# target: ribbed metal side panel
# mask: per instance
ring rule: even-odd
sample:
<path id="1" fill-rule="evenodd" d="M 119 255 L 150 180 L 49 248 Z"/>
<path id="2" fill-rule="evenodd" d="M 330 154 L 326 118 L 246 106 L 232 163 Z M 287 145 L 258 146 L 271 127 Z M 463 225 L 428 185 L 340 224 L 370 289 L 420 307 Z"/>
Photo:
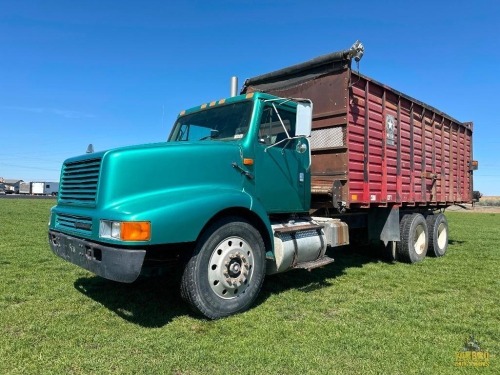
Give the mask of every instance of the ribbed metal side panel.
<path id="1" fill-rule="evenodd" d="M 89 205 L 90 204 L 95 204 L 96 200 L 99 175 L 101 163 L 101 159 L 90 159 L 64 164 L 63 169 L 59 193 L 60 201 L 68 203 Z"/>
<path id="2" fill-rule="evenodd" d="M 92 219 L 88 217 L 84 217 L 71 215 L 61 214 L 57 214 L 56 219 L 56 228 L 59 229 L 70 229 L 68 230 L 76 231 L 87 234 L 91 234 L 92 230 Z"/>
<path id="3" fill-rule="evenodd" d="M 471 123 L 461 123 L 436 109 L 363 76 L 359 76 L 350 90 L 350 104 L 348 118 L 348 147 L 349 151 L 348 166 L 349 172 L 347 201 L 350 206 L 357 205 L 368 207 L 372 205 L 402 204 L 410 206 L 444 206 L 456 203 L 470 202 L 472 191 L 472 175 L 468 167 L 472 158 L 472 133 L 473 127 Z"/>

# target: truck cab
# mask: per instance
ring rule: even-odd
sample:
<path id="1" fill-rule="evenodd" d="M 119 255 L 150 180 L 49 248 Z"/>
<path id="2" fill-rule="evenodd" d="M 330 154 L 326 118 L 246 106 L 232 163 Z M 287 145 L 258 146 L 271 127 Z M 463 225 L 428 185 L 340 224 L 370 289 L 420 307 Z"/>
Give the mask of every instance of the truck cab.
<path id="1" fill-rule="evenodd" d="M 171 264 L 189 255 L 181 287 L 182 294 L 196 310 L 209 317 L 221 317 L 247 308 L 255 298 L 261 286 L 265 273 L 281 272 L 298 264 L 313 261 L 324 254 L 325 242 L 318 239 L 323 227 L 299 218 L 308 214 L 311 200 L 310 175 L 311 156 L 308 137 L 311 130 L 312 102 L 281 98 L 263 93 L 250 93 L 212 102 L 181 112 L 167 141 L 163 143 L 126 147 L 67 159 L 62 168 L 57 205 L 50 210 L 49 243 L 55 254 L 104 278 L 122 282 L 132 282 L 149 267 Z M 281 234 L 292 240 L 289 234 L 304 230 L 318 238 L 302 258 L 294 256 L 294 248 L 286 248 L 276 235 L 273 226 L 278 226 Z M 276 243 L 280 247 L 278 257 L 275 251 Z"/>
<path id="2" fill-rule="evenodd" d="M 304 128 L 304 124 L 299 124 L 299 132 L 297 132 L 297 102 L 260 93 L 256 93 L 218 101 L 184 112 L 177 121 L 169 138 L 169 143 L 187 144 L 202 141 L 216 148 L 229 146 L 240 153 L 240 160 L 234 160 L 216 172 L 220 181 L 232 179 L 237 171 L 241 176 L 238 188 L 255 198 L 268 214 L 273 213 L 307 212 L 310 204 L 309 180 L 307 174 L 310 163 L 310 156 L 307 137 L 310 132 L 310 119 L 305 125 L 309 130 Z M 299 121 L 305 122 L 299 117 Z"/>

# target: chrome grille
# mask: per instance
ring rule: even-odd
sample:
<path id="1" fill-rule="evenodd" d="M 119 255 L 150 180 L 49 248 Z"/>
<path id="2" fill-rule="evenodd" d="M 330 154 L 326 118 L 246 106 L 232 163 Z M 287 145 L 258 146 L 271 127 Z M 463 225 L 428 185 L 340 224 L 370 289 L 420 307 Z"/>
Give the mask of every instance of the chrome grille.
<path id="1" fill-rule="evenodd" d="M 67 203 L 82 204 L 88 205 L 96 203 L 97 190 L 101 161 L 101 159 L 91 159 L 74 162 L 64 164 L 63 168 L 59 193 L 59 200 Z"/>

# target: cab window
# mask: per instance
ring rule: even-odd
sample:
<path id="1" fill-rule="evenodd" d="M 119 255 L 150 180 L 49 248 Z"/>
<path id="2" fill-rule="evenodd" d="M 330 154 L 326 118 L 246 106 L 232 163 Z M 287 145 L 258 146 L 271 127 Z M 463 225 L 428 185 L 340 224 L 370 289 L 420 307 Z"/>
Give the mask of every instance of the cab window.
<path id="1" fill-rule="evenodd" d="M 235 141 L 243 138 L 247 132 L 253 107 L 252 100 L 224 105 L 220 105 L 189 114 L 178 118 L 171 135 L 168 141 L 207 141 L 211 140 L 228 141 Z"/>
<path id="2" fill-rule="evenodd" d="M 285 128 L 291 138 L 295 136 L 295 125 L 296 117 L 295 113 L 286 110 L 276 106 L 276 110 L 272 105 L 266 105 L 263 111 L 259 128 L 259 143 L 263 144 L 267 146 L 273 145 L 288 138 L 287 135 L 284 128 Z M 282 142 L 283 147 L 287 146 L 292 142 Z M 281 117 L 282 123 L 280 120 Z"/>

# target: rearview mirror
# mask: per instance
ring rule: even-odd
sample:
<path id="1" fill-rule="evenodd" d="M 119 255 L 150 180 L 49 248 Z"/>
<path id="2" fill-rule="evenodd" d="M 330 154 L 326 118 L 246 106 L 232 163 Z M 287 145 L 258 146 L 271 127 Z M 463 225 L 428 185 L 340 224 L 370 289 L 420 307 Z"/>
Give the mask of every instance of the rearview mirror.
<path id="1" fill-rule="evenodd" d="M 311 101 L 306 101 L 297 103 L 296 122 L 296 136 L 300 136 L 309 137 L 311 134 L 312 119 L 312 115 L 313 105 Z"/>

